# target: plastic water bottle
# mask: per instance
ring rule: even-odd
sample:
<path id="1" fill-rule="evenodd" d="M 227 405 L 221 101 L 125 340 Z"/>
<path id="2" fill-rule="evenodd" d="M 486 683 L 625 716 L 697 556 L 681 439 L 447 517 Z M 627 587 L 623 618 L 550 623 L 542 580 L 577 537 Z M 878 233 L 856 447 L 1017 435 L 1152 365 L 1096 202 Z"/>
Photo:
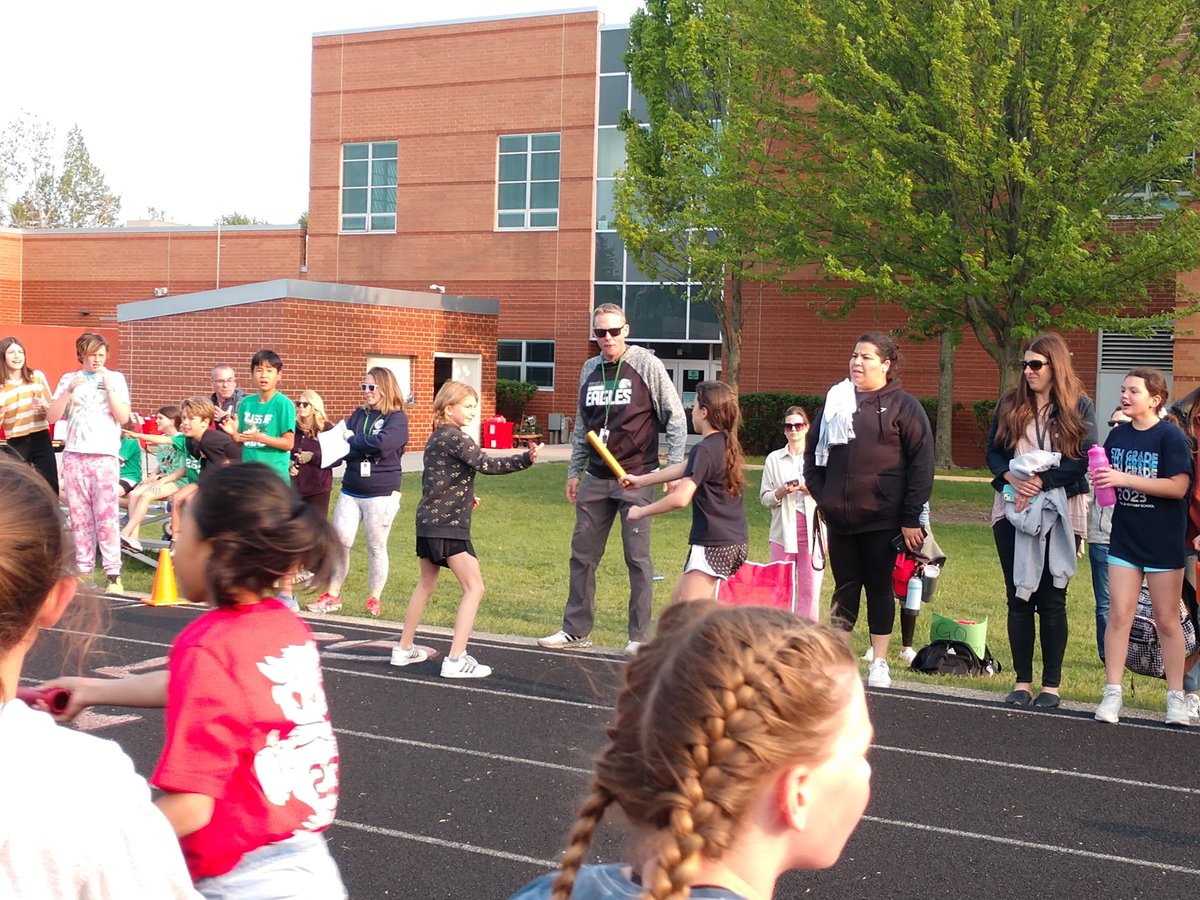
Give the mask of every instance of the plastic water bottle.
<path id="1" fill-rule="evenodd" d="M 1103 446 L 1099 444 L 1093 444 L 1088 450 L 1088 467 L 1094 478 L 1097 468 L 1108 467 L 1110 464 Z M 1095 491 L 1095 500 L 1098 506 L 1107 507 L 1115 505 L 1116 501 L 1116 493 L 1114 488 L 1096 486 Z"/>
<path id="2" fill-rule="evenodd" d="M 922 599 L 922 580 L 920 576 L 914 573 L 907 582 L 904 611 L 915 614 L 920 610 Z"/>

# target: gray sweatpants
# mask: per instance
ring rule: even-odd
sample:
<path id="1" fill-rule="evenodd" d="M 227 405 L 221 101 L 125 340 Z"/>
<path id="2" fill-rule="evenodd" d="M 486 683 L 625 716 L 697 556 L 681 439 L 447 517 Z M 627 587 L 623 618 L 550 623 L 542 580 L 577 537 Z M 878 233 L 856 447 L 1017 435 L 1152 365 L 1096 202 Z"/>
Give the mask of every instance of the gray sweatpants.
<path id="1" fill-rule="evenodd" d="M 653 592 L 653 565 L 650 554 L 650 519 L 629 522 L 627 512 L 632 505 L 647 505 L 654 500 L 656 486 L 652 485 L 636 491 L 626 491 L 616 479 L 596 478 L 585 474 L 581 481 L 576 501 L 576 522 L 571 548 L 569 592 L 563 620 L 563 630 L 570 634 L 584 636 L 591 634 L 595 618 L 596 569 L 603 555 L 614 518 L 620 514 L 625 561 L 629 571 L 630 587 L 628 632 L 630 640 L 643 642 L 650 639 Z"/>

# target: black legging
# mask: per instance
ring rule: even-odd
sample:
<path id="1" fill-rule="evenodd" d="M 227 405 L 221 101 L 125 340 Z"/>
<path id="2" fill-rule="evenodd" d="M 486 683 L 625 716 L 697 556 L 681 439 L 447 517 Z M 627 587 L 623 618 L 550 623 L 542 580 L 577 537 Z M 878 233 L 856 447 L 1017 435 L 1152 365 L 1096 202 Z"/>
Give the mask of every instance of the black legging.
<path id="1" fill-rule="evenodd" d="M 15 455 L 35 468 L 47 482 L 55 495 L 59 494 L 58 466 L 52 443 L 50 432 L 44 429 L 28 435 L 7 439 L 8 449 Z"/>
<path id="2" fill-rule="evenodd" d="M 1035 631 L 1040 631 L 1043 670 L 1042 687 L 1056 688 L 1060 686 L 1062 665 L 1068 638 L 1068 620 L 1066 610 L 1066 588 L 1055 588 L 1049 564 L 1049 543 L 1039 586 L 1028 601 L 1017 599 L 1013 574 L 1016 533 L 1014 526 L 1006 519 L 1000 519 L 993 527 L 994 539 L 1006 586 L 1008 610 L 1007 625 L 1016 683 L 1032 683 Z M 1034 617 L 1035 609 L 1040 620 L 1040 629 L 1035 627 Z"/>
<path id="3" fill-rule="evenodd" d="M 835 625 L 851 630 L 858 618 L 863 587 L 866 589 L 869 633 L 875 635 L 890 635 L 893 629 L 896 604 L 894 597 L 892 575 L 896 554 L 892 542 L 899 530 L 877 531 L 854 534 L 838 534 L 830 530 L 828 534 L 829 561 L 835 581 L 832 603 L 832 614 Z"/>

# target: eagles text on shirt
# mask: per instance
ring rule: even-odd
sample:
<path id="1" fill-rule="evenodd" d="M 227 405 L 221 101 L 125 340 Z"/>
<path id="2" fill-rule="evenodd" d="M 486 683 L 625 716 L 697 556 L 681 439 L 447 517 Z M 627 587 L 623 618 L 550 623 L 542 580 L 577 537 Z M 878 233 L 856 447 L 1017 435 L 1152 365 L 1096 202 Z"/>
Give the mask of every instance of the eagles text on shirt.
<path id="1" fill-rule="evenodd" d="M 626 405 L 630 403 L 632 398 L 632 384 L 629 378 L 621 378 L 614 388 L 603 382 L 592 383 L 588 385 L 585 394 L 584 405 L 590 407 L 612 405 Z"/>

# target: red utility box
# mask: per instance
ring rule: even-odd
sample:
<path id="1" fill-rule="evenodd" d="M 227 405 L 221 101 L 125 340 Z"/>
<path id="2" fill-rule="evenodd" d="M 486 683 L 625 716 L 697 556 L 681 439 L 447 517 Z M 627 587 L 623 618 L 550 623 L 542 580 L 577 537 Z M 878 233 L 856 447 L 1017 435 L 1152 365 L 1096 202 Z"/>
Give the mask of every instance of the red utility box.
<path id="1" fill-rule="evenodd" d="M 506 421 L 503 417 L 495 416 L 483 422 L 483 448 L 488 449 L 513 449 L 513 439 L 514 423 Z"/>

